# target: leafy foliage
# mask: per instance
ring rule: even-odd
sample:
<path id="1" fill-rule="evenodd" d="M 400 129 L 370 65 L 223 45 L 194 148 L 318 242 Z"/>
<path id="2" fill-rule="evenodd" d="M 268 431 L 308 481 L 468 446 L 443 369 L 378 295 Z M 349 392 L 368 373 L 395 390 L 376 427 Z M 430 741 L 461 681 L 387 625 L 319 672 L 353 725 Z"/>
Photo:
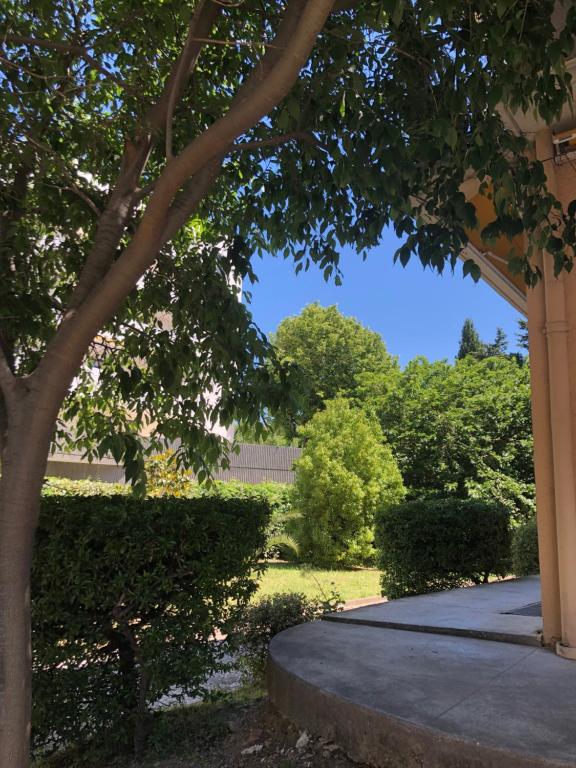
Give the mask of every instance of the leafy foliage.
<path id="1" fill-rule="evenodd" d="M 379 397 L 378 391 L 372 401 L 381 421 L 383 431 L 391 446 L 407 486 L 415 490 L 431 489 L 466 497 L 472 484 L 491 483 L 495 478 L 504 476 L 524 485 L 527 493 L 533 479 L 530 389 L 530 374 L 528 365 L 521 366 L 514 360 L 501 357 L 488 358 L 480 361 L 468 357 L 451 365 L 444 361 L 430 363 L 425 358 L 417 358 L 410 362 L 402 373 L 398 385 L 387 398 Z M 370 405 L 370 394 L 365 401 Z"/>
<path id="2" fill-rule="evenodd" d="M 391 451 L 385 443 L 377 423 L 370 421 L 362 411 L 354 408 L 344 398 L 325 402 L 325 410 L 319 412 L 299 432 L 305 444 L 301 458 L 295 464 L 296 475 L 294 505 L 301 515 L 297 533 L 301 558 L 307 562 L 323 567 L 347 566 L 371 563 L 374 558 L 374 514 L 377 509 L 397 502 L 403 498 L 404 492 L 401 476 Z"/>
<path id="3" fill-rule="evenodd" d="M 42 500 L 41 522 L 33 567 L 34 737 L 35 748 L 54 748 L 69 741 L 82 741 L 96 733 L 106 741 L 133 739 L 137 751 L 143 747 L 150 707 L 176 685 L 183 694 L 201 695 L 206 677 L 220 665 L 223 651 L 212 635 L 216 631 L 228 631 L 255 591 L 271 508 L 263 500 L 213 497 L 190 499 L 169 498 L 140 500 L 127 496 L 94 496 L 70 497 L 53 495 Z"/>
<path id="4" fill-rule="evenodd" d="M 57 496 L 101 496 L 105 497 L 121 495 L 130 493 L 130 486 L 118 483 L 111 483 L 86 479 L 82 480 L 76 480 L 60 477 L 46 477 L 41 494 L 46 497 Z"/>
<path id="5" fill-rule="evenodd" d="M 108 452 L 127 464 L 128 476 L 136 481 L 143 468 L 143 451 L 157 452 L 180 437 L 179 460 L 204 473 L 219 459 L 223 445 L 206 431 L 206 423 L 260 422 L 264 412 L 278 409 L 285 394 L 271 384 L 285 381 L 264 363 L 273 354 L 229 281 L 255 279 L 248 257 L 269 252 L 293 258 L 297 270 L 317 264 L 327 278 L 339 279 L 339 251 L 347 243 L 362 253 L 379 242 L 383 228 L 391 224 L 404 242 L 395 256 L 404 264 L 414 253 L 423 263 L 441 271 L 447 262 L 454 266 L 470 229 L 478 226 L 474 207 L 459 189 L 472 170 L 481 181 L 480 193 L 494 203 L 495 217 L 483 233 L 484 239 L 528 233 L 527 253 L 510 252 L 510 266 L 532 282 L 537 274 L 529 258 L 536 246 L 551 254 L 557 270 L 572 264 L 576 206 L 564 213 L 546 189 L 543 167 L 526 153 L 527 140 L 505 129 L 498 106 L 534 113 L 549 122 L 571 98 L 564 58 L 571 53 L 576 23 L 576 8 L 568 6 L 565 26 L 557 35 L 552 22 L 553 0 L 508 3 L 492 0 L 432 0 L 374 3 L 362 1 L 331 15 L 299 79 L 285 99 L 238 137 L 238 142 L 195 175 L 214 170 L 215 181 L 180 229 L 160 246 L 157 258 L 93 344 L 62 411 L 66 424 L 75 423 L 74 435 L 63 427 L 58 436 L 95 456 Z M 136 149 L 181 49 L 193 7 L 178 0 L 168 4 L 92 3 L 89 11 L 76 3 L 48 0 L 39 14 L 36 1 L 7 2 L 4 13 L 1 177 L 3 181 L 0 286 L 2 348 L 18 376 L 34 371 L 64 317 L 123 168 Z M 175 100 L 173 119 L 151 131 L 148 159 L 129 190 L 111 262 L 126 249 L 140 223 L 158 177 L 167 168 L 167 143 L 177 155 L 225 114 L 277 28 L 284 3 L 247 1 L 240 8 L 223 3 L 210 37 L 226 44 L 203 45 L 192 76 Z M 154 424 L 150 446 L 139 438 L 140 428 Z M 333 398 L 339 393 L 323 386 L 311 390 Z M 464 271 L 477 278 L 478 267 L 467 261 Z M 218 382 L 218 399 L 210 396 L 213 382 Z"/>
<path id="6" fill-rule="evenodd" d="M 504 576 L 509 572 L 510 564 L 511 531 L 508 513 L 499 505 L 480 501 L 453 499 L 433 500 L 429 499 L 412 501 L 382 510 L 377 516 L 376 543 L 379 550 L 379 564 L 382 571 L 382 593 L 390 598 L 394 598 L 458 587 L 470 582 L 479 583 L 486 580 L 490 574 Z"/>
<path id="7" fill-rule="evenodd" d="M 520 481 L 502 472 L 492 470 L 485 466 L 481 470 L 477 481 L 470 481 L 466 483 L 467 494 L 471 498 L 496 503 L 507 510 L 512 521 L 519 524 L 524 522 L 536 513 L 535 492 L 535 487 L 534 483 Z"/>
<path id="8" fill-rule="evenodd" d="M 320 618 L 323 613 L 341 610 L 342 603 L 338 595 L 334 593 L 321 599 L 311 599 L 300 593 L 279 593 L 260 599 L 245 608 L 236 626 L 230 642 L 238 648 L 242 666 L 249 679 L 260 681 L 264 678 L 269 643 L 274 636 L 291 627 Z"/>
<path id="9" fill-rule="evenodd" d="M 323 307 L 316 302 L 305 307 L 298 316 L 285 318 L 280 324 L 272 339 L 278 358 L 283 362 L 294 366 L 293 386 L 297 390 L 294 397 L 297 409 L 291 416 L 291 420 L 285 431 L 294 433 L 298 426 L 304 424 L 318 411 L 322 409 L 324 401 L 339 397 L 354 398 L 358 389 L 358 376 L 371 375 L 393 378 L 398 372 L 397 360 L 388 353 L 381 336 L 367 328 L 355 319 L 342 314 L 336 306 Z"/>
<path id="10" fill-rule="evenodd" d="M 200 495 L 200 487 L 192 474 L 183 467 L 179 467 L 176 457 L 172 451 L 168 451 L 151 457 L 145 464 L 146 478 L 146 492 L 149 497 L 190 497 Z"/>
<path id="11" fill-rule="evenodd" d="M 539 558 L 537 525 L 535 515 L 519 525 L 514 529 L 512 542 L 512 572 L 518 576 L 525 576 L 539 573 L 540 569 Z"/>
<path id="12" fill-rule="evenodd" d="M 249 503 L 253 502 L 257 505 L 266 505 L 270 511 L 270 518 L 266 533 L 267 538 L 266 555 L 271 556 L 280 554 L 292 557 L 298 555 L 298 548 L 292 537 L 294 527 L 299 516 L 293 507 L 293 490 L 291 486 L 273 482 L 253 484 L 231 481 L 224 482 L 218 481 L 206 488 L 201 486 L 197 488 L 197 492 L 206 497 L 227 500 L 237 499 Z"/>
<path id="13" fill-rule="evenodd" d="M 187 470 L 177 468 L 170 453 L 166 453 L 152 458 L 146 465 L 148 498 L 211 498 L 223 503 L 239 501 L 247 504 L 254 503 L 257 508 L 264 504 L 270 511 L 270 517 L 266 532 L 267 538 L 267 556 L 281 553 L 293 556 L 297 551 L 297 545 L 292 537 L 299 515 L 293 508 L 293 490 L 291 486 L 278 483 L 267 483 L 251 484 L 238 481 L 215 481 L 208 485 L 200 484 L 193 480 Z M 43 496 L 89 496 L 100 495 L 105 497 L 131 493 L 130 486 L 85 480 L 72 480 L 64 478 L 47 478 L 43 490 Z"/>

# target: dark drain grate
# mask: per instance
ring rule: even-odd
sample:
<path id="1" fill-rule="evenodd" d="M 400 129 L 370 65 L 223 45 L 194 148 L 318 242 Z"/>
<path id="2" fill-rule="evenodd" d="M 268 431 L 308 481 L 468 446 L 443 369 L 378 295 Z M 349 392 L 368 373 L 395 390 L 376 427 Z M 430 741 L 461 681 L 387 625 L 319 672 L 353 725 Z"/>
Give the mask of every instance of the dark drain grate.
<path id="1" fill-rule="evenodd" d="M 508 615 L 513 615 L 535 617 L 541 617 L 542 615 L 541 602 L 535 602 L 537 603 L 532 603 L 514 610 L 503 612 Z"/>

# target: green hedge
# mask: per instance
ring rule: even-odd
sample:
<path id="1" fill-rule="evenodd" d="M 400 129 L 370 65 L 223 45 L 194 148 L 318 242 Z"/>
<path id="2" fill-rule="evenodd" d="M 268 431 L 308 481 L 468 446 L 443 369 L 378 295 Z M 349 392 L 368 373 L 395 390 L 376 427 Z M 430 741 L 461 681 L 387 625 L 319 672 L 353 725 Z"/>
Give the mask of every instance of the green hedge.
<path id="1" fill-rule="evenodd" d="M 126 495 L 73 497 L 52 495 L 43 498 L 33 571 L 33 610 L 34 690 L 33 740 L 36 750 L 84 740 L 97 733 L 102 740 L 133 739 L 137 752 L 144 744 L 150 707 L 176 685 L 187 695 L 199 694 L 208 675 L 219 666 L 223 648 L 212 640 L 214 630 L 228 631 L 256 589 L 258 566 L 265 544 L 271 506 L 263 500 L 211 497 L 192 499 L 163 498 L 140 500 Z"/>
<path id="2" fill-rule="evenodd" d="M 153 497 L 215 498 L 220 499 L 240 499 L 266 505 L 270 511 L 270 520 L 267 532 L 267 537 L 274 542 L 294 535 L 298 515 L 292 508 L 293 486 L 272 482 L 253 484 L 236 481 L 217 481 L 208 486 L 189 481 L 185 485 L 180 480 L 182 473 L 164 472 L 161 484 L 158 475 L 154 475 L 155 484 L 151 483 L 149 489 Z M 131 485 L 115 484 L 91 480 L 77 480 L 50 477 L 45 480 L 43 496 L 52 496 L 131 495 Z M 266 554 L 289 556 L 294 555 L 287 548 L 273 543 Z"/>
<path id="3" fill-rule="evenodd" d="M 376 541 L 379 552 L 379 564 L 382 571 L 382 593 L 391 598 L 440 590 L 460 586 L 470 582 L 479 583 L 492 574 L 503 576 L 509 572 L 510 562 L 511 532 L 509 516 L 503 508 L 493 503 L 456 499 L 430 500 L 421 499 L 405 503 L 381 512 L 377 518 Z"/>
<path id="4" fill-rule="evenodd" d="M 60 477 L 46 477 L 44 483 L 42 490 L 42 495 L 46 497 L 51 496 L 102 496 L 131 495 L 132 489 L 129 484 L 117 483 L 112 483 L 88 479 L 76 480 Z"/>
<path id="5" fill-rule="evenodd" d="M 515 575 L 520 576 L 530 575 L 539 573 L 539 558 L 537 524 L 535 518 L 531 518 L 514 529 L 512 544 L 512 570 Z"/>

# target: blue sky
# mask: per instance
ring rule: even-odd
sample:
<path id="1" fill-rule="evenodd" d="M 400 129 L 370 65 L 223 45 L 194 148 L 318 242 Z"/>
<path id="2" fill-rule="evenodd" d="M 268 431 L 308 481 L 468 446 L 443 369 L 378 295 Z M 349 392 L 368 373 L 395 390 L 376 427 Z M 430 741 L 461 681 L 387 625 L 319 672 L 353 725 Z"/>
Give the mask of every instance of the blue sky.
<path id="1" fill-rule="evenodd" d="M 360 322 L 381 334 L 390 352 L 398 356 L 402 365 L 417 355 L 423 355 L 432 360 L 454 357 L 457 351 L 460 332 L 464 320 L 469 317 L 473 320 L 483 340 L 492 342 L 497 327 L 501 326 L 508 335 L 511 351 L 515 351 L 519 314 L 488 286 L 482 282 L 475 284 L 470 277 L 462 278 L 460 264 L 453 275 L 449 269 L 441 276 L 423 268 L 416 258 L 405 268 L 392 262 L 398 240 L 392 232 L 385 232 L 381 245 L 371 253 L 366 262 L 351 251 L 344 251 L 342 257 L 343 285 L 335 286 L 333 282 L 325 283 L 320 270 L 312 265 L 309 271 L 294 275 L 294 262 L 270 257 L 254 260 L 254 269 L 260 280 L 253 286 L 245 286 L 253 293 L 251 308 L 255 321 L 264 332 L 271 333 L 285 316 L 298 314 L 309 302 L 317 301 L 323 305 L 336 304 L 344 314 L 356 317 Z"/>

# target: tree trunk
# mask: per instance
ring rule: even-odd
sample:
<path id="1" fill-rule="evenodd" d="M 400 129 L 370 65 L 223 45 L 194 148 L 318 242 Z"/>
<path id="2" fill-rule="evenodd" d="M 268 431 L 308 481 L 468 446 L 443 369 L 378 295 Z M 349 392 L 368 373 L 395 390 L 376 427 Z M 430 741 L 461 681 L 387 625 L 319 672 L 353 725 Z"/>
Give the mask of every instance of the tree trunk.
<path id="1" fill-rule="evenodd" d="M 37 398 L 28 391 L 18 398 L 18 402 L 8 413 L 8 427 L 2 459 L 0 483 L 0 767 L 5 768 L 26 768 L 29 763 L 31 708 L 31 636 L 30 613 L 30 575 L 34 536 L 38 519 L 40 496 L 55 418 L 51 419 L 45 410 L 38 408 Z"/>

